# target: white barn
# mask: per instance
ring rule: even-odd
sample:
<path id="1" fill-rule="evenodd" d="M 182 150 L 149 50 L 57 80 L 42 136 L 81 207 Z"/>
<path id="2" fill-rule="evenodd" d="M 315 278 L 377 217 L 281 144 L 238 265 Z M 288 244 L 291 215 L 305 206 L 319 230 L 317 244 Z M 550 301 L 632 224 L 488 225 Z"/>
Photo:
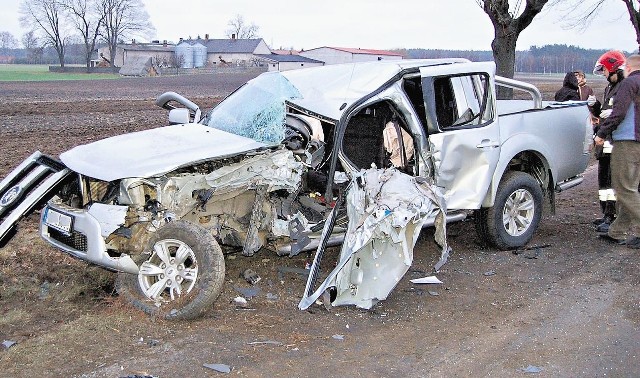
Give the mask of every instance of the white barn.
<path id="1" fill-rule="evenodd" d="M 388 51 L 367 49 L 353 48 L 323 47 L 302 51 L 298 54 L 302 56 L 321 61 L 327 65 L 334 64 L 372 61 L 389 60 L 395 60 L 404 59 L 401 54 Z"/>

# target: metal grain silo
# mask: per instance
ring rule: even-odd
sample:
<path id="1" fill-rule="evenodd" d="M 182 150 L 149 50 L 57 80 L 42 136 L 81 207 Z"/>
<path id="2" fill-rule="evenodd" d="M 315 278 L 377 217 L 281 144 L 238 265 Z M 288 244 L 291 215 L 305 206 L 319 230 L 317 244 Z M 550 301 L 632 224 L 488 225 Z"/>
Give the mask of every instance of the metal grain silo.
<path id="1" fill-rule="evenodd" d="M 193 55 L 193 48 L 188 42 L 184 41 L 176 45 L 175 53 L 181 68 L 194 68 Z"/>
<path id="2" fill-rule="evenodd" d="M 198 68 L 199 67 L 203 67 L 206 65 L 207 61 L 207 47 L 201 43 L 197 42 L 192 47 L 193 51 L 193 55 L 194 67 Z"/>

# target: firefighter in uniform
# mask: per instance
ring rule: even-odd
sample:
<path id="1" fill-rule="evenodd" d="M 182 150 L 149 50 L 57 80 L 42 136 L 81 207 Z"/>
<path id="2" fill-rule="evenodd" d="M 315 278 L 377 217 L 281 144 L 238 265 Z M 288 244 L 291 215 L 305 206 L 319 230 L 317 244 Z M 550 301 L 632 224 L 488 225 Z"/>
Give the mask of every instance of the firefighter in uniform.
<path id="1" fill-rule="evenodd" d="M 616 94 L 618 90 L 620 82 L 624 79 L 624 73 L 625 55 L 618 51 L 612 50 L 605 53 L 597 60 L 593 73 L 597 75 L 605 76 L 608 82 L 604 92 L 603 101 L 599 101 L 593 96 L 589 96 L 587 101 L 592 113 L 595 117 L 594 128 L 594 136 L 599 129 L 600 123 L 611 114 Z M 610 162 L 611 152 L 613 147 L 610 140 L 606 140 L 603 146 L 596 146 L 595 151 L 595 156 L 598 161 L 598 182 L 599 190 L 598 195 L 603 217 L 595 220 L 596 231 L 602 233 L 608 232 L 609 226 L 616 216 L 616 200 L 615 193 L 611 185 L 611 173 Z"/>

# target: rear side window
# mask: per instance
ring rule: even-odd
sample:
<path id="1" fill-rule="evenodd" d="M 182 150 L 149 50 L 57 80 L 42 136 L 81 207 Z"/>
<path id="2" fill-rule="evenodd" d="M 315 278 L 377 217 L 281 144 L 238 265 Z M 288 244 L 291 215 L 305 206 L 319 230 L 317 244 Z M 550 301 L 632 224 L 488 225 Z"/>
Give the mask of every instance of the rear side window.
<path id="1" fill-rule="evenodd" d="M 491 92 L 489 86 L 489 79 L 486 74 L 472 74 L 465 75 L 438 77 L 433 79 L 433 95 L 435 119 L 440 130 L 475 127 L 485 124 L 493 118 L 493 111 L 491 97 Z"/>

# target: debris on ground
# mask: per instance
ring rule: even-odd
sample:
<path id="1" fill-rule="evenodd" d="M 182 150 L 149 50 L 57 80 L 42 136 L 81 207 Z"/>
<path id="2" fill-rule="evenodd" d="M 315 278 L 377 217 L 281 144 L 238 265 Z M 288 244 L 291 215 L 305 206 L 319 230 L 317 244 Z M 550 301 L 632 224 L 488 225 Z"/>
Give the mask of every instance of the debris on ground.
<path id="1" fill-rule="evenodd" d="M 443 282 L 439 280 L 436 276 L 430 276 L 426 277 L 419 278 L 413 279 L 409 281 L 416 284 L 442 284 Z"/>
<path id="2" fill-rule="evenodd" d="M 246 288 L 235 286 L 234 285 L 234 290 L 235 290 L 240 293 L 244 297 L 249 299 L 256 296 L 260 293 L 261 289 L 257 287 Z"/>
<path id="3" fill-rule="evenodd" d="M 240 296 L 233 298 L 233 303 L 237 306 L 243 307 L 247 306 L 248 303 L 246 299 Z"/>
<path id="4" fill-rule="evenodd" d="M 332 337 L 333 339 L 338 340 L 344 340 L 344 335 L 338 334 L 334 334 Z"/>
<path id="5" fill-rule="evenodd" d="M 145 372 L 133 372 L 132 374 L 125 376 L 119 378 L 158 378 L 158 376 L 156 376 L 149 374 Z"/>
<path id="6" fill-rule="evenodd" d="M 42 300 L 47 299 L 49 296 L 50 288 L 50 284 L 49 282 L 45 280 L 40 286 L 40 290 L 38 296 L 39 299 Z"/>
<path id="7" fill-rule="evenodd" d="M 540 373 L 543 369 L 539 367 L 531 365 L 530 365 L 525 368 L 521 368 L 520 370 L 525 373 Z"/>
<path id="8" fill-rule="evenodd" d="M 283 343 L 278 341 L 272 340 L 266 340 L 264 341 L 257 341 L 249 342 L 246 344 L 251 345 L 262 345 L 264 344 L 281 346 Z"/>
<path id="9" fill-rule="evenodd" d="M 287 273 L 293 273 L 298 274 L 303 277 L 301 278 L 307 279 L 309 275 L 310 270 L 308 269 L 297 268 L 281 266 L 277 268 L 277 274 L 280 281 L 283 282 L 284 280 L 284 274 Z"/>
<path id="10" fill-rule="evenodd" d="M 230 373 L 232 368 L 228 365 L 224 364 L 203 364 L 203 367 L 222 373 Z"/>
<path id="11" fill-rule="evenodd" d="M 8 349 L 16 344 L 17 344 L 17 342 L 10 340 L 5 340 L 2 342 L 2 346 L 6 349 Z"/>
<path id="12" fill-rule="evenodd" d="M 482 274 L 485 276 L 492 276 L 496 274 L 497 273 L 493 270 L 489 270 L 491 271 L 488 271 Z"/>
<path id="13" fill-rule="evenodd" d="M 267 300 L 271 300 L 273 301 L 278 300 L 278 295 L 274 294 L 270 292 L 266 294 L 266 298 Z"/>
<path id="14" fill-rule="evenodd" d="M 261 279 L 261 277 L 253 270 L 249 268 L 247 268 L 247 269 L 243 271 L 241 275 L 246 281 L 252 285 L 256 285 Z"/>
<path id="15" fill-rule="evenodd" d="M 535 245 L 530 247 L 514 249 L 512 253 L 515 255 L 524 254 L 524 257 L 528 259 L 537 259 L 541 254 L 543 249 L 547 248 L 551 246 L 551 244 L 545 244 L 541 245 Z"/>

